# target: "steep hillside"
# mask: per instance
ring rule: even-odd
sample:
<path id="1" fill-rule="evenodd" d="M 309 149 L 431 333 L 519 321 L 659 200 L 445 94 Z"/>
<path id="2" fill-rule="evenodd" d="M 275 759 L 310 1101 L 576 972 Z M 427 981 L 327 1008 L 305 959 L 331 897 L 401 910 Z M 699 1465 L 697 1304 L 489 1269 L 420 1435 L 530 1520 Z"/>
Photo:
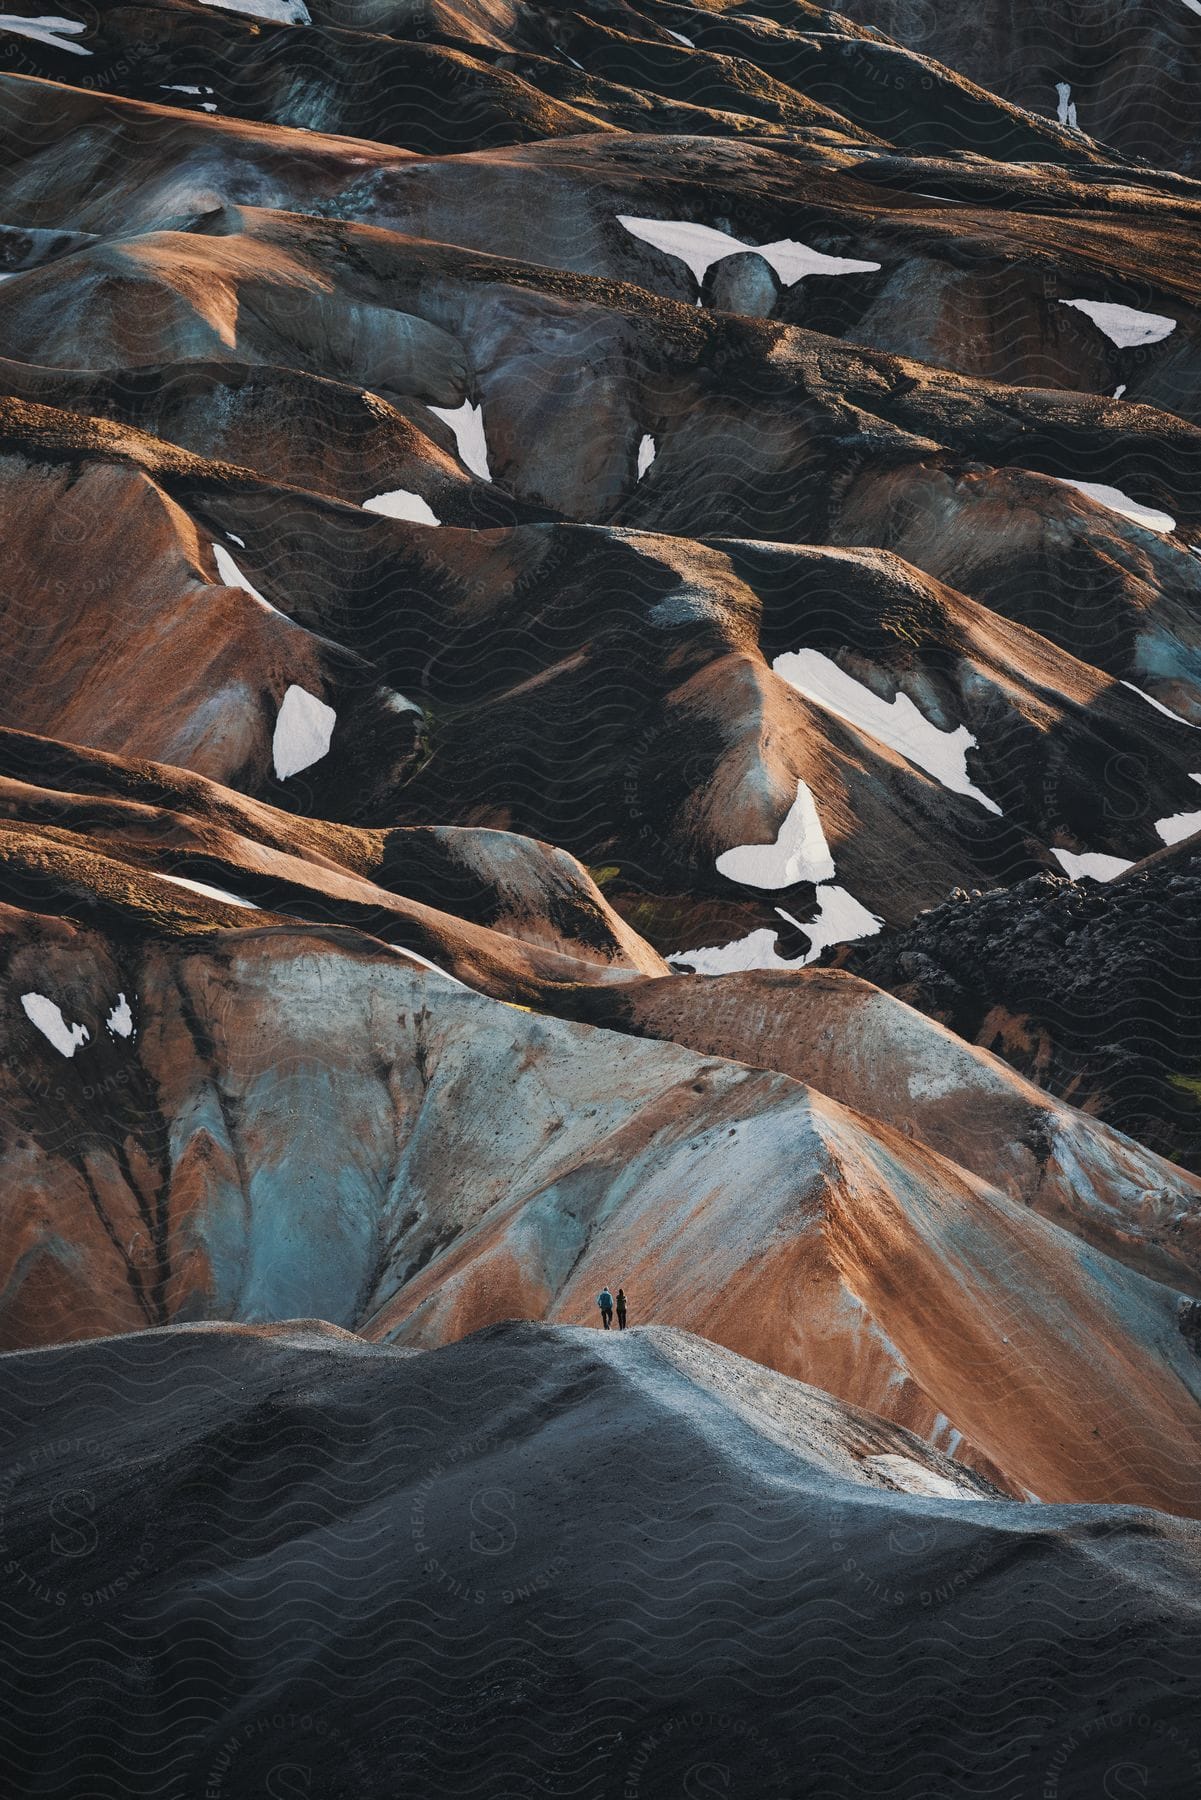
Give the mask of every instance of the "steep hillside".
<path id="1" fill-rule="evenodd" d="M 815 1087 L 676 1047 L 557 1021 L 471 992 L 439 972 L 414 971 L 410 954 L 341 927 L 304 927 L 203 886 L 199 892 L 31 833 L 13 844 L 6 872 L 21 884 L 75 885 L 77 921 L 9 908 L 4 944 L 5 1013 L 15 1021 L 3 1103 L 15 1130 L 4 1163 L 9 1200 L 0 1327 L 6 1348 L 201 1318 L 256 1322 L 304 1312 L 397 1343 L 428 1347 L 511 1316 L 590 1321 L 605 1281 L 627 1281 L 640 1318 L 683 1326 L 915 1429 L 1022 1491 L 1048 1498 L 1117 1498 L 1200 1514 L 1201 1368 L 1194 1327 L 1201 1281 L 1197 1183 L 1067 1111 L 1033 1121 L 1043 1140 L 1037 1175 L 1007 1192 L 932 1148 L 915 1131 L 851 1111 Z M 852 1036 L 821 1078 L 858 1098 Z M 702 1035 L 705 1000 L 720 984 L 706 984 L 675 1036 Z M 615 991 L 622 1007 L 643 981 L 630 970 Z"/>
<path id="2" fill-rule="evenodd" d="M 975 898 L 960 894 L 850 959 L 850 965 L 939 1019 L 969 1040 L 990 1047 L 1053 1092 L 1087 1108 L 1187 1166 L 1201 1169 L 1201 937 L 1201 847 L 1195 838 L 1179 843 L 1102 885 L 1046 876 Z"/>
<path id="3" fill-rule="evenodd" d="M 0 1377 L 9 1401 L 0 1433 L 0 1758 L 29 1800 L 261 1800 L 262 1794 L 429 1800 L 1065 1800 L 1197 1790 L 1194 1526 L 1201 1517 L 1201 313 L 1200 0 L 955 8 L 940 0 L 580 0 L 125 0 L 34 15 L 0 0 Z M 622 1286 L 634 1331 L 599 1336 L 598 1293 Z"/>

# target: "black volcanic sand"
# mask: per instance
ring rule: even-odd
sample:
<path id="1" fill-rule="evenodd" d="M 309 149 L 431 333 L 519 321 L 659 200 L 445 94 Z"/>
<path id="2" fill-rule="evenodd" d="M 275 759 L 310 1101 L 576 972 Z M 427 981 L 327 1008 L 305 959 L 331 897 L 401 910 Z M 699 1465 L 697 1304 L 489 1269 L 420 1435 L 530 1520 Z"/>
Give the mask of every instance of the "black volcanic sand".
<path id="1" fill-rule="evenodd" d="M 1135 1508 L 1041 1507 L 1006 1500 L 908 1434 L 681 1332 L 646 1327 L 621 1336 L 524 1324 L 496 1326 L 441 1351 L 413 1354 L 369 1345 L 331 1327 L 306 1321 L 282 1327 L 182 1327 L 2 1359 L 9 1432 L 2 1489 L 5 1755 L 14 1794 L 37 1796 L 255 1795 L 565 1797 L 973 1796 L 1094 1800 L 1102 1792 L 1195 1793 L 1201 1745 L 1186 1704 L 1201 1671 L 1196 1615 L 1201 1527 Z"/>

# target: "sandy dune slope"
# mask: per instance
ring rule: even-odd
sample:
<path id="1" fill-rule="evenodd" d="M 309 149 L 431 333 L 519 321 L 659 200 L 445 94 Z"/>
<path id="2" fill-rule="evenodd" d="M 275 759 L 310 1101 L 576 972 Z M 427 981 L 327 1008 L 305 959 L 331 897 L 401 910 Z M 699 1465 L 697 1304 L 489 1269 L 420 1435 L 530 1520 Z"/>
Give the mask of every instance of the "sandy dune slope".
<path id="1" fill-rule="evenodd" d="M 710 1790 L 747 1800 L 804 1794 L 929 1793 L 958 1765 L 964 1794 L 1032 1800 L 1050 1780 L 1070 1800 L 1091 1800 L 1114 1767 L 1140 1767 L 1155 1794 L 1187 1794 L 1197 1753 L 1169 1701 L 1194 1675 L 1197 1527 L 1128 1508 L 1037 1507 L 1003 1499 L 907 1434 L 678 1331 L 647 1328 L 607 1339 L 567 1327 L 503 1326 L 436 1353 L 405 1356 L 308 1321 L 252 1329 L 183 1327 L 3 1359 L 14 1455 L 5 1494 L 5 1762 L 30 1796 L 62 1791 L 103 1745 L 126 1793 L 316 1791 L 335 1799 L 555 1789 L 589 1800 Z"/>

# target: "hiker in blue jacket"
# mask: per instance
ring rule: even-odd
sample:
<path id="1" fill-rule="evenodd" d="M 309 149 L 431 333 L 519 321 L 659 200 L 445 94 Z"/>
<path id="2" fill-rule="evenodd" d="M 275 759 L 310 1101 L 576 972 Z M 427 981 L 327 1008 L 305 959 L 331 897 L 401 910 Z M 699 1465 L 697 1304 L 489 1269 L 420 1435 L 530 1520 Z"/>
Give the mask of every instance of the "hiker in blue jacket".
<path id="1" fill-rule="evenodd" d="M 606 1285 L 597 1297 L 597 1303 L 600 1309 L 603 1327 L 606 1331 L 610 1329 L 612 1319 L 614 1302 L 611 1292 Z"/>

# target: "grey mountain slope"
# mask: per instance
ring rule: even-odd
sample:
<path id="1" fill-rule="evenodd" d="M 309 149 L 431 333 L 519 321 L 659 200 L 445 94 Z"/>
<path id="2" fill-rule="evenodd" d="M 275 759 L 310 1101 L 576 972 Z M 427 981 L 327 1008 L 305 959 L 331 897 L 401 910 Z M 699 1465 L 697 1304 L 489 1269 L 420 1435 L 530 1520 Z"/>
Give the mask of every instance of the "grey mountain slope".
<path id="1" fill-rule="evenodd" d="M 5 1499 L 6 1621 L 4 1754 L 31 1799 L 59 1791 L 101 1731 L 130 1797 L 214 1787 L 236 1800 L 303 1782 L 330 1799 L 551 1791 L 589 1800 L 676 1793 L 699 1768 L 725 1772 L 725 1791 L 741 1798 L 931 1794 L 950 1762 L 964 1796 L 1035 1800 L 1052 1769 L 1065 1800 L 1094 1800 L 1133 1710 L 1149 1721 L 1138 1754 L 1157 1795 L 1183 1795 L 1193 1753 L 1154 1698 L 1194 1676 L 1198 1527 L 1129 1509 L 1039 1508 L 1002 1500 L 901 1432 L 680 1333 L 640 1330 L 606 1339 L 574 1329 L 503 1325 L 439 1352 L 405 1357 L 305 1324 L 256 1330 L 182 1328 L 2 1359 L 17 1463 Z M 52 1539 L 74 1529 L 74 1558 L 54 1557 Z"/>

